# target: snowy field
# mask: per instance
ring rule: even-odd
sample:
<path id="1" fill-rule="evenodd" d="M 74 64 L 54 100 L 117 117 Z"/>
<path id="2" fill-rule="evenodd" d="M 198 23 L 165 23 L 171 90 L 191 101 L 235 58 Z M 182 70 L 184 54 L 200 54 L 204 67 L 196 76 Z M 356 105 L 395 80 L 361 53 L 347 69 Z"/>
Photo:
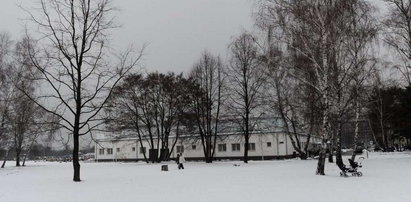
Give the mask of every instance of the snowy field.
<path id="1" fill-rule="evenodd" d="M 5 169 L 0 169 L 0 202 L 130 202 L 167 202 L 171 201 L 188 202 L 216 202 L 220 201 L 235 202 L 296 201 L 301 202 L 330 202 L 335 201 L 348 202 L 411 202 L 411 153 L 404 152 L 388 154 L 371 153 L 370 158 L 363 161 L 363 177 L 354 177 L 344 178 L 339 176 L 338 168 L 333 164 L 327 164 L 326 169 L 327 176 L 316 176 L 314 172 L 316 167 L 316 160 L 301 161 L 297 160 L 275 161 L 257 161 L 246 164 L 239 162 L 218 162 L 211 164 L 196 162 L 185 163 L 186 170 L 177 170 L 177 165 L 169 163 L 170 172 L 160 172 L 160 165 L 150 165 L 139 163 L 82 163 L 82 182 L 78 183 L 71 182 L 72 168 L 70 163 L 37 163 L 31 162 L 26 168 L 15 168 L 10 161 Z M 239 163 L 241 166 L 232 166 Z"/>

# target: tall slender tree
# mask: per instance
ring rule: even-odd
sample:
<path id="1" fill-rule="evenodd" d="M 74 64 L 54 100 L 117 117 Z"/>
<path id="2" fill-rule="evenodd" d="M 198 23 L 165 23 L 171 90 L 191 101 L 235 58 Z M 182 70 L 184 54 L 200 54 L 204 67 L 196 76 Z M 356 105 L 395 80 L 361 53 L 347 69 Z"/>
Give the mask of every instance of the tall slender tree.
<path id="1" fill-rule="evenodd" d="M 20 158 L 26 143 L 30 135 L 34 136 L 33 132 L 36 125 L 36 121 L 40 112 L 39 107 L 28 97 L 24 93 L 30 94 L 31 98 L 36 99 L 34 94 L 36 85 L 34 76 L 38 73 L 32 64 L 28 55 L 28 47 L 30 42 L 28 38 L 24 38 L 17 42 L 14 49 L 11 63 L 10 64 L 10 69 L 8 73 L 8 78 L 13 85 L 12 98 L 12 102 L 10 105 L 9 115 L 10 123 L 10 129 L 12 130 L 16 163 L 16 166 L 20 166 L 21 158 Z M 17 89 L 25 90 L 23 92 Z"/>
<path id="2" fill-rule="evenodd" d="M 230 45 L 230 51 L 231 55 L 230 59 L 230 63 L 227 70 L 228 86 L 230 97 L 230 103 L 229 108 L 233 113 L 232 115 L 236 116 L 241 119 L 239 126 L 242 132 L 244 139 L 244 153 L 243 160 L 246 164 L 248 160 L 249 140 L 258 120 L 259 119 L 251 119 L 254 117 L 260 117 L 262 113 L 259 114 L 257 110 L 261 106 L 262 102 L 261 92 L 266 80 L 266 75 L 262 67 L 261 62 L 258 57 L 259 55 L 255 37 L 248 33 L 243 33 L 232 41 Z"/>
<path id="3" fill-rule="evenodd" d="M 198 87 L 199 91 L 195 94 L 193 102 L 193 108 L 202 145 L 206 163 L 211 163 L 214 157 L 220 118 L 222 102 L 223 78 L 222 72 L 223 66 L 221 59 L 213 56 L 208 52 L 204 52 L 198 62 L 194 66 L 190 74 L 190 77 Z"/>
<path id="4" fill-rule="evenodd" d="M 7 77 L 7 73 L 10 68 L 10 57 L 12 50 L 12 43 L 10 35 L 6 33 L 0 33 L 0 148 L 4 153 L 3 158 L 3 162 L 1 167 L 4 168 L 11 146 L 12 141 L 11 140 L 9 116 L 9 110 L 11 102 L 12 89 L 13 85 Z"/>

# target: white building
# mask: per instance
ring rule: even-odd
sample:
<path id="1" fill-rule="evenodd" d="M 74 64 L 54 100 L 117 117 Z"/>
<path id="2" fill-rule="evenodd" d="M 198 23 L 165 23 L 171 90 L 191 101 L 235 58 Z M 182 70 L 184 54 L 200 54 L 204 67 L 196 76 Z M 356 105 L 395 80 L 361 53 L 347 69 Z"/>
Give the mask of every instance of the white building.
<path id="1" fill-rule="evenodd" d="M 256 160 L 281 159 L 295 157 L 296 154 L 290 139 L 285 133 L 278 130 L 279 123 L 278 119 L 262 119 L 250 137 L 249 144 L 249 160 Z M 120 138 L 109 138 L 99 139 L 96 141 L 95 152 L 96 161 L 131 161 L 144 160 L 144 151 L 149 158 L 149 142 L 144 140 L 141 143 L 137 137 L 129 136 Z M 242 159 L 244 152 L 244 139 L 240 132 L 233 130 L 233 127 L 227 127 L 223 130 L 220 130 L 216 143 L 215 160 L 228 159 Z M 202 145 L 198 135 L 186 135 L 178 138 L 174 148 L 170 157 L 173 158 L 179 153 L 183 153 L 187 160 L 202 160 L 204 156 Z M 307 141 L 307 136 L 303 134 L 300 135 L 300 143 L 304 146 Z M 318 143 L 321 140 L 317 137 L 311 137 L 310 142 Z M 170 150 L 175 140 L 175 137 L 169 139 Z M 277 127 L 267 127 L 267 125 L 275 126 Z"/>

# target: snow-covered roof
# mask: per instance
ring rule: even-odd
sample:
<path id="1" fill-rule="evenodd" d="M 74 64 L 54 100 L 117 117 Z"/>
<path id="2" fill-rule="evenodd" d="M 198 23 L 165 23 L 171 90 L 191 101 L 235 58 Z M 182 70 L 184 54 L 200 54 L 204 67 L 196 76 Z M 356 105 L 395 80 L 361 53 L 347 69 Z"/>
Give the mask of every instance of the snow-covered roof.
<path id="1" fill-rule="evenodd" d="M 254 117 L 249 119 L 252 126 L 251 133 L 255 135 L 257 134 L 280 133 L 284 133 L 284 125 L 282 120 L 278 117 Z M 217 135 L 221 136 L 238 135 L 243 134 L 243 130 L 241 127 L 241 120 L 239 119 L 229 118 L 225 117 L 219 121 L 218 127 L 218 131 Z M 99 138 L 98 141 L 113 141 L 138 140 L 138 134 L 134 131 L 130 130 L 128 131 L 124 131 L 120 134 L 112 135 L 107 136 L 103 138 Z M 184 138 L 191 137 L 195 137 L 200 135 L 196 126 L 195 129 L 188 130 L 186 129 L 180 129 L 179 137 Z M 169 137 L 174 138 L 176 135 L 176 131 L 172 131 Z M 141 135 L 144 139 L 148 137 L 148 134 L 145 133 Z M 301 133 L 300 135 L 306 135 Z M 154 135 L 155 137 L 158 135 Z"/>

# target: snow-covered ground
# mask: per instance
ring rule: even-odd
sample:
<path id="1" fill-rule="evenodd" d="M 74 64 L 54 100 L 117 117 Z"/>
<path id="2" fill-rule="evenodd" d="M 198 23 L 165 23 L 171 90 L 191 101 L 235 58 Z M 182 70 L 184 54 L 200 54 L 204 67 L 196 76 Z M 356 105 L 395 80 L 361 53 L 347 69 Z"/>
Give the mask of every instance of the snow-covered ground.
<path id="1" fill-rule="evenodd" d="M 82 163 L 82 182 L 78 183 L 71 182 L 72 172 L 71 163 L 62 163 L 32 162 L 25 168 L 14 168 L 10 162 L 5 169 L 0 169 L 0 202 L 130 202 L 166 202 L 170 201 L 189 202 L 216 202 L 220 201 L 235 202 L 293 201 L 304 202 L 330 202 L 334 201 L 365 202 L 407 202 L 411 201 L 411 153 L 404 152 L 387 154 L 371 153 L 370 158 L 363 161 L 363 177 L 340 178 L 338 168 L 333 164 L 327 164 L 326 169 L 327 176 L 316 176 L 314 172 L 316 167 L 316 160 L 257 161 L 246 164 L 239 162 L 218 162 L 211 164 L 207 164 L 199 162 L 187 162 L 184 170 L 177 170 L 177 165 L 169 163 L 170 172 L 160 172 L 160 164 L 152 165 L 137 163 Z M 232 166 L 237 163 L 241 166 Z"/>

